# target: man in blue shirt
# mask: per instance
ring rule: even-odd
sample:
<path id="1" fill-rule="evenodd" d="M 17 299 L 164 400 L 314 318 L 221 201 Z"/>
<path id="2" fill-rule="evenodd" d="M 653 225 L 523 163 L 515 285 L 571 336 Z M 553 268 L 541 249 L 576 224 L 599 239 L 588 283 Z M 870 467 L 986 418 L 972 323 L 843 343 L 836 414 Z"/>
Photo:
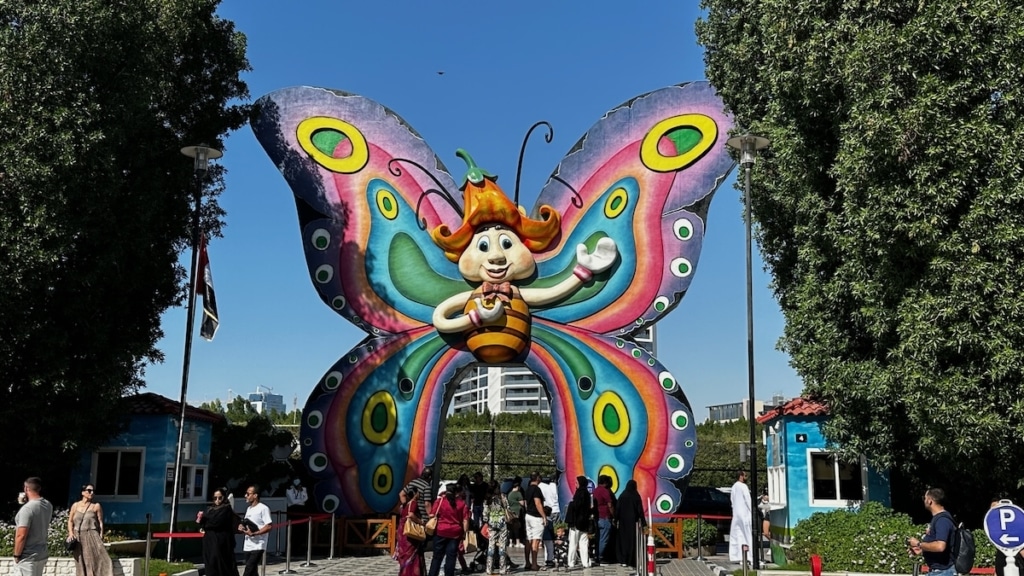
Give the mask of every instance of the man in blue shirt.
<path id="1" fill-rule="evenodd" d="M 913 538 L 908 539 L 908 544 L 912 553 L 916 555 L 922 555 L 925 563 L 929 569 L 929 576 L 955 576 L 954 561 L 952 554 L 952 539 L 955 527 L 951 514 L 945 510 L 944 505 L 945 494 L 941 488 L 931 488 L 923 495 L 924 505 L 933 515 L 926 533 L 921 539 Z"/>

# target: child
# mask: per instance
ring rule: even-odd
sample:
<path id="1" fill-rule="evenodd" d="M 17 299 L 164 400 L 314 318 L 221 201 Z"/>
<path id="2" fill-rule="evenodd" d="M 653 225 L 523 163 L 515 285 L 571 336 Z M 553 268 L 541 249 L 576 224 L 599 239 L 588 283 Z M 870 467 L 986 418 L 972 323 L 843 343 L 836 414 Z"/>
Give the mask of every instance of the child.
<path id="1" fill-rule="evenodd" d="M 562 567 L 568 571 L 568 547 L 567 524 L 559 522 L 554 528 L 555 535 L 554 544 L 555 571 L 559 571 Z"/>

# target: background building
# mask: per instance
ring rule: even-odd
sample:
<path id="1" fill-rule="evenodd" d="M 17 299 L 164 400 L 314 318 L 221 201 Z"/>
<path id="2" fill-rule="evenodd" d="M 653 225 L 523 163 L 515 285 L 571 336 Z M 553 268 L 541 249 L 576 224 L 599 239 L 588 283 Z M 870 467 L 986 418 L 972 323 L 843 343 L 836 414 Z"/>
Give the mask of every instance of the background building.
<path id="1" fill-rule="evenodd" d="M 257 392 L 249 394 L 247 399 L 257 413 L 263 414 L 275 410 L 284 415 L 287 411 L 282 395 L 274 394 L 268 387 L 266 392 L 261 392 L 259 388 L 265 388 L 261 386 L 257 386 Z"/>
<path id="2" fill-rule="evenodd" d="M 709 413 L 708 421 L 716 423 L 726 423 L 748 418 L 750 401 L 748 397 L 738 402 L 708 406 Z M 755 399 L 754 404 L 754 415 L 755 419 L 771 409 L 781 406 L 785 403 L 785 398 L 781 395 L 774 395 L 771 401 L 767 402 Z"/>
<path id="3" fill-rule="evenodd" d="M 492 366 L 478 365 L 468 370 L 467 375 L 459 384 L 452 399 L 448 414 L 457 414 L 471 411 L 481 413 L 486 409 L 492 414 L 507 413 L 525 413 L 529 411 L 550 416 L 550 406 L 547 394 L 542 384 L 532 372 L 524 366 Z M 651 354 L 656 356 L 655 326 L 651 325 L 646 329 L 634 335 L 634 340 Z"/>

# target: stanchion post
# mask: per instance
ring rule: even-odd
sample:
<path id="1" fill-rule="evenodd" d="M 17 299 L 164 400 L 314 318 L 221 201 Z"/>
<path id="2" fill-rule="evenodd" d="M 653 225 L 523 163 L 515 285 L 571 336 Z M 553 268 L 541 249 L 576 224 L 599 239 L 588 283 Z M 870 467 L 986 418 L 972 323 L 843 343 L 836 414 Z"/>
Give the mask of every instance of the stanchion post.
<path id="1" fill-rule="evenodd" d="M 335 547 L 335 543 L 337 518 L 333 514 L 331 515 L 330 546 L 329 559 L 332 560 L 336 557 L 334 555 Z"/>
<path id="2" fill-rule="evenodd" d="M 317 565 L 311 561 L 312 541 L 312 515 L 307 516 L 307 549 L 306 562 L 299 566 L 306 567 L 314 567 Z"/>
<path id="3" fill-rule="evenodd" d="M 748 560 L 749 546 L 745 544 L 742 547 L 742 572 L 744 576 L 747 576 L 748 572 Z"/>
<path id="4" fill-rule="evenodd" d="M 268 556 L 267 551 L 268 550 L 264 550 L 264 552 L 261 556 L 261 576 L 266 576 L 267 556 Z"/>
<path id="5" fill-rule="evenodd" d="M 279 574 L 294 574 L 297 572 L 290 569 L 291 549 L 291 534 L 292 524 L 290 520 L 286 522 L 286 540 L 285 563 L 285 569 L 280 571 Z"/>
<path id="6" fill-rule="evenodd" d="M 275 550 L 274 552 L 275 556 L 280 556 L 280 530 L 275 530 Z M 279 526 L 281 522 L 282 511 L 279 510 L 275 512 L 276 516 L 276 521 L 275 526 Z"/>
<path id="7" fill-rule="evenodd" d="M 702 533 L 702 516 L 699 512 L 697 515 L 697 547 L 698 551 L 697 560 L 704 560 L 702 553 L 702 541 L 701 537 Z"/>
<path id="8" fill-rule="evenodd" d="M 146 513 L 146 548 L 144 560 L 144 574 L 149 574 L 149 567 L 151 555 L 152 532 L 151 523 L 152 517 L 151 513 Z"/>

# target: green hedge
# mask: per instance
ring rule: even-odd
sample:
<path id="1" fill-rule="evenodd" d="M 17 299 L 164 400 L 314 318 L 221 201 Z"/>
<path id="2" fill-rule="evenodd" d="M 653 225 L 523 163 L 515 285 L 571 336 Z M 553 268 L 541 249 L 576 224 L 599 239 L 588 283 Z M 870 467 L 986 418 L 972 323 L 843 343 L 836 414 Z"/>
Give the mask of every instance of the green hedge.
<path id="1" fill-rule="evenodd" d="M 907 555 L 906 540 L 910 537 L 922 537 L 927 525 L 915 525 L 907 515 L 895 513 L 876 502 L 868 502 L 857 508 L 844 509 L 816 513 L 796 525 L 793 531 L 792 546 L 789 552 L 790 560 L 798 564 L 807 565 L 811 554 L 821 556 L 824 571 L 848 571 L 868 573 L 911 573 L 915 559 Z M 982 530 L 974 530 L 977 549 L 975 567 L 993 566 L 995 549 Z"/>

